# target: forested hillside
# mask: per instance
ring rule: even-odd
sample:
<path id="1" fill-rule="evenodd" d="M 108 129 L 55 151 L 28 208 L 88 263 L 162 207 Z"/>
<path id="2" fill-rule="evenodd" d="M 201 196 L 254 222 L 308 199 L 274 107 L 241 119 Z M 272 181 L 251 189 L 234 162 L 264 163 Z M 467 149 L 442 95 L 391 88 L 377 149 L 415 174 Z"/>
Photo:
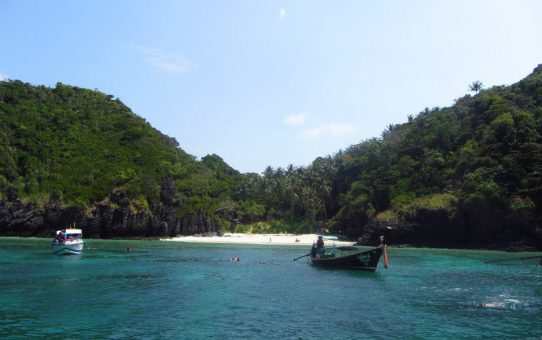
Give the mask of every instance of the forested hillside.
<path id="1" fill-rule="evenodd" d="M 210 231 L 279 232 L 333 232 L 366 244 L 375 243 L 379 234 L 386 233 L 389 242 L 432 246 L 483 247 L 529 249 L 542 249 L 542 66 L 538 66 L 533 73 L 516 84 L 485 89 L 478 82 L 472 85 L 473 94 L 458 99 L 452 107 L 426 109 L 402 124 L 388 126 L 380 137 L 364 141 L 329 156 L 316 158 L 308 167 L 266 168 L 262 174 L 240 174 L 215 154 L 198 160 L 184 152 L 175 140 L 160 133 L 113 96 L 90 90 L 59 84 L 53 89 L 14 81 L 0 82 L 0 234 L 44 234 L 64 223 L 78 222 L 94 236 L 111 237 L 189 234 Z"/>
<path id="2" fill-rule="evenodd" d="M 305 226 L 321 226 L 354 239 L 360 237 L 363 243 L 376 243 L 379 234 L 388 233 L 390 242 L 437 246 L 542 248 L 542 67 L 538 66 L 531 75 L 510 87 L 499 86 L 484 90 L 477 81 L 471 88 L 475 94 L 458 99 L 453 107 L 426 109 L 415 116 L 409 116 L 407 123 L 388 126 L 380 138 L 374 138 L 352 146 L 330 157 L 317 159 L 309 167 L 280 169 L 267 168 L 262 177 L 247 178 L 245 183 L 249 191 L 242 197 L 244 206 L 253 207 L 252 212 L 242 215 L 248 221 L 258 218 L 308 221 Z M 258 180 L 258 188 L 250 190 Z"/>
<path id="3" fill-rule="evenodd" d="M 0 226 L 16 234 L 31 229 L 30 233 L 41 232 L 41 228 L 29 224 L 41 223 L 45 229 L 59 227 L 63 224 L 85 221 L 85 217 L 97 216 L 98 206 L 106 206 L 112 210 L 111 215 L 121 206 L 126 205 L 123 220 L 142 212 L 149 213 L 131 233 L 143 235 L 164 233 L 160 231 L 149 231 L 146 224 L 163 224 L 164 218 L 170 222 L 168 233 L 172 231 L 170 223 L 178 223 L 179 218 L 200 214 L 200 219 L 213 218 L 207 212 L 216 210 L 223 196 L 228 196 L 230 185 L 240 179 L 240 174 L 226 166 L 218 156 L 209 156 L 199 162 L 180 148 L 176 140 L 162 134 L 134 113 L 119 100 L 99 92 L 70 86 L 58 83 L 55 88 L 37 87 L 17 81 L 0 82 L 0 199 L 4 203 L 0 210 Z M 167 206 L 178 218 L 158 216 L 158 208 Z M 45 213 L 52 203 L 62 216 L 49 221 L 51 214 Z M 107 226 L 94 226 L 98 235 L 108 235 Z M 108 221 L 104 220 L 97 224 L 121 223 L 126 230 L 130 221 Z M 25 212 L 17 218 L 16 210 Z M 206 226 L 195 230 L 206 231 Z M 153 222 L 151 217 L 159 220 Z"/>
<path id="4" fill-rule="evenodd" d="M 515 85 L 507 87 L 495 87 L 485 90 L 474 87 L 479 93 L 458 99 L 453 107 L 428 109 L 401 125 L 390 126 L 383 133 L 381 139 L 374 139 L 351 147 L 338 156 L 339 167 L 335 182 L 334 201 L 340 204 L 335 208 L 337 225 L 353 227 L 357 220 L 357 231 L 363 235 L 363 222 L 372 220 L 397 225 L 397 239 L 410 243 L 457 245 L 509 245 L 514 242 L 540 247 L 542 219 L 542 67 L 538 66 L 532 74 Z"/>

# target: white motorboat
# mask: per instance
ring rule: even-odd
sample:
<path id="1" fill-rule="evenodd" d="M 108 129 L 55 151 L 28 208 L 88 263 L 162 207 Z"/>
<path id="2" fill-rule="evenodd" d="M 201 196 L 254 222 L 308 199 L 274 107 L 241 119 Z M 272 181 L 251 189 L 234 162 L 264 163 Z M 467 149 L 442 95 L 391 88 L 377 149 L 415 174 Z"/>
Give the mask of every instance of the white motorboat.
<path id="1" fill-rule="evenodd" d="M 56 237 L 53 241 L 52 245 L 54 253 L 58 255 L 78 255 L 82 253 L 84 246 L 84 242 L 82 238 L 82 229 L 67 228 L 69 229 L 57 230 Z"/>

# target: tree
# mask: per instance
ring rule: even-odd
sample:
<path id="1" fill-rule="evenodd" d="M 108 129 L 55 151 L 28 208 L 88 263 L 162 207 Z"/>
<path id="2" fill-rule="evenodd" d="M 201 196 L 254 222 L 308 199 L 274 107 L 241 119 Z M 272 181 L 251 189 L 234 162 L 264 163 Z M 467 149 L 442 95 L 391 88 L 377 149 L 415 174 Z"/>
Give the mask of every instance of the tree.
<path id="1" fill-rule="evenodd" d="M 290 201 L 290 221 L 293 222 L 294 216 L 294 199 L 297 197 L 296 190 L 299 181 L 298 174 L 298 170 L 291 164 L 289 164 L 286 170 L 285 176 L 286 182 L 286 189 L 289 195 Z"/>
<path id="2" fill-rule="evenodd" d="M 309 168 L 312 175 L 314 184 L 314 188 L 318 196 L 320 197 L 325 219 L 328 220 L 328 215 L 326 205 L 326 199 L 330 194 L 332 187 L 332 183 L 333 179 L 336 175 L 336 169 L 333 163 L 333 159 L 329 156 L 325 158 L 321 157 L 317 158 Z"/>
<path id="3" fill-rule="evenodd" d="M 469 85 L 469 90 L 477 93 L 483 89 L 483 83 L 479 81 L 476 81 Z"/>

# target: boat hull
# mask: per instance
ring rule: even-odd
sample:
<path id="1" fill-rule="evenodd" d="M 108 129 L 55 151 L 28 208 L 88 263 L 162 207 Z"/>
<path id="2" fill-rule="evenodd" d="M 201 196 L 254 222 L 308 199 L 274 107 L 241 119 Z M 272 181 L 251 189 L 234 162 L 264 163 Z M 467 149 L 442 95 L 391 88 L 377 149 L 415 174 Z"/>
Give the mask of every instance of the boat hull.
<path id="1" fill-rule="evenodd" d="M 53 250 L 54 254 L 61 255 L 78 255 L 82 254 L 84 246 L 84 243 L 81 239 L 80 242 L 65 243 L 53 243 Z"/>
<path id="2" fill-rule="evenodd" d="M 377 268 L 378 263 L 383 252 L 382 248 L 376 248 L 368 250 L 349 249 L 345 251 L 341 251 L 338 247 L 337 251 L 333 248 L 329 249 L 326 248 L 323 254 L 316 254 L 310 258 L 312 265 L 321 267 L 353 269 L 365 271 L 374 272 Z"/>

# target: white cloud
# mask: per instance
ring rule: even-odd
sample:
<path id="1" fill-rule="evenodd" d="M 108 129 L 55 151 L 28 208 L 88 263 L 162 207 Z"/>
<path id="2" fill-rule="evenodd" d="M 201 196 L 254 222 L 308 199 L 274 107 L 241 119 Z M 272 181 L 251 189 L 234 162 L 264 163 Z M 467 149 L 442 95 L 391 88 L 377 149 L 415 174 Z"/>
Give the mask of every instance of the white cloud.
<path id="1" fill-rule="evenodd" d="M 316 139 L 325 136 L 342 136 L 354 133 L 358 131 L 358 127 L 350 124 L 336 123 L 331 123 L 323 125 L 317 127 L 300 132 L 300 136 L 305 138 Z"/>
<path id="2" fill-rule="evenodd" d="M 288 116 L 284 119 L 284 123 L 287 125 L 293 126 L 294 125 L 301 125 L 305 123 L 306 119 L 309 115 L 308 113 L 303 113 L 305 112 L 298 114 L 294 115 L 290 115 Z"/>
<path id="3" fill-rule="evenodd" d="M 2 74 L 0 74 L 0 82 L 8 81 L 8 77 Z"/>
<path id="4" fill-rule="evenodd" d="M 139 45 L 131 45 L 129 46 L 139 52 L 150 65 L 156 69 L 163 71 L 170 74 L 180 74 L 190 72 L 194 68 L 194 64 L 188 59 L 181 56 L 169 53 L 156 49 L 145 46 Z"/>
<path id="5" fill-rule="evenodd" d="M 286 10 L 284 8 L 280 8 L 282 9 L 279 9 L 279 14 L 278 14 L 280 18 L 286 18 L 287 14 Z"/>
<path id="6" fill-rule="evenodd" d="M 321 118 L 313 114 L 306 112 L 302 112 L 302 113 L 290 115 L 284 118 L 283 122 L 287 125 L 298 128 L 298 136 L 308 139 L 317 139 L 326 136 L 333 136 L 337 137 L 347 135 L 358 132 L 359 128 L 355 125 L 335 122 L 327 123 L 322 122 Z"/>

